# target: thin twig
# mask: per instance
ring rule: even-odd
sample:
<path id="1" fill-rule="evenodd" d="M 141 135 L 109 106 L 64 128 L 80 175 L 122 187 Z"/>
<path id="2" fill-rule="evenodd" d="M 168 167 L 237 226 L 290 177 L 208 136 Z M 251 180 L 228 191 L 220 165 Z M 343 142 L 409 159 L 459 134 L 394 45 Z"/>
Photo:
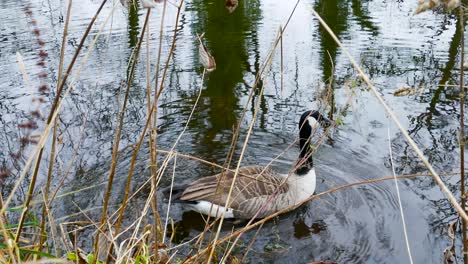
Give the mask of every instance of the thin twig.
<path id="1" fill-rule="evenodd" d="M 401 198 L 400 191 L 398 183 L 396 176 L 395 168 L 393 160 L 393 158 L 390 133 L 390 120 L 388 120 L 388 125 L 387 129 L 388 141 L 389 152 L 391 167 L 397 194 L 398 202 L 403 229 L 405 239 L 406 247 L 410 263 L 413 264 L 413 262 L 410 245 L 408 237 L 407 229 L 406 224 Z"/>

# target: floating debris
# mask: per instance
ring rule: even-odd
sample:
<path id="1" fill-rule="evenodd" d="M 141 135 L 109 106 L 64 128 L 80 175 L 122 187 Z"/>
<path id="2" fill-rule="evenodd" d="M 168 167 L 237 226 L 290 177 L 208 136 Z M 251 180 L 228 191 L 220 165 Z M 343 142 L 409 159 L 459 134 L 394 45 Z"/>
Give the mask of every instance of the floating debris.
<path id="1" fill-rule="evenodd" d="M 446 248 L 445 249 L 443 253 L 444 255 L 444 264 L 450 264 L 455 263 L 456 258 L 455 255 L 455 235 L 457 220 L 455 220 L 448 225 L 447 235 L 449 236 L 451 243 L 451 245 Z"/>
<path id="2" fill-rule="evenodd" d="M 153 8 L 157 7 L 158 2 L 159 3 L 161 3 L 165 0 L 141 0 L 141 3 L 144 8 Z"/>
<path id="3" fill-rule="evenodd" d="M 414 15 L 424 12 L 428 10 L 432 10 L 435 7 L 440 5 L 440 1 L 438 0 L 419 0 L 417 7 L 417 8 L 414 13 Z"/>
<path id="4" fill-rule="evenodd" d="M 232 13 L 234 12 L 238 5 L 238 0 L 226 0 L 225 5 L 229 12 Z"/>
<path id="5" fill-rule="evenodd" d="M 24 62 L 23 56 L 18 52 L 17 51 L 16 56 L 18 65 L 21 72 L 25 81 L 28 82 L 29 80 L 28 73 L 27 75 L 26 68 Z"/>
<path id="6" fill-rule="evenodd" d="M 201 64 L 203 65 L 208 72 L 210 72 L 216 69 L 216 65 L 214 57 L 211 55 L 207 48 L 202 41 L 202 39 L 204 35 L 204 33 L 200 34 L 202 35 L 197 36 L 199 41 L 199 56 Z"/>
<path id="7" fill-rule="evenodd" d="M 449 11 L 451 11 L 456 8 L 460 6 L 460 0 L 419 0 L 417 7 L 417 8 L 414 13 L 414 15 L 424 12 L 428 10 L 433 10 L 433 9 L 442 5 Z"/>
<path id="8" fill-rule="evenodd" d="M 393 95 L 398 97 L 415 95 L 417 94 L 421 94 L 424 89 L 424 87 L 417 88 L 406 86 L 404 86 L 399 88 L 393 92 Z"/>

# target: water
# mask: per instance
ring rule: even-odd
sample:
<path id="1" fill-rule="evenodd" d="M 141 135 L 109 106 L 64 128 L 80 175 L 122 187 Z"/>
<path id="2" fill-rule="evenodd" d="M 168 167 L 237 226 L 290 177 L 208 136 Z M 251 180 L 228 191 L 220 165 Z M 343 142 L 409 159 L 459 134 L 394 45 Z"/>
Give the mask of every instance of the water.
<path id="1" fill-rule="evenodd" d="M 351 86 L 355 94 L 339 128 L 333 135 L 334 143 L 325 143 L 315 156 L 318 178 L 318 192 L 349 183 L 392 175 L 387 134 L 389 130 L 397 174 L 425 172 L 424 167 L 371 94 L 366 91 L 348 60 L 311 14 L 312 6 L 320 13 L 367 73 L 439 173 L 458 171 L 459 157 L 457 138 L 459 105 L 456 90 L 442 86 L 458 84 L 458 51 L 461 35 L 456 17 L 432 12 L 411 16 L 418 1 L 301 1 L 285 31 L 283 42 L 283 83 L 281 79 L 280 52 L 276 53 L 265 83 L 264 95 L 254 95 L 254 102 L 261 100 L 260 109 L 242 164 L 267 164 L 290 145 L 298 132 L 296 123 L 301 113 L 318 105 L 316 88 L 324 87 L 333 75 L 334 110 L 345 106 Z M 176 150 L 223 165 L 230 146 L 234 126 L 238 123 L 252 84 L 273 43 L 280 25 L 284 26 L 295 3 L 287 1 L 241 1 L 235 12 L 229 15 L 222 1 L 190 1 L 184 4 L 177 30 L 177 44 L 170 61 L 164 91 L 159 101 L 158 125 L 160 149 L 169 149 L 182 131 L 201 86 L 202 94 L 194 115 Z M 124 8 L 116 1 L 113 14 L 111 2 L 106 6 L 92 30 L 77 63 L 90 51 L 87 61 L 81 69 L 71 95 L 67 97 L 60 118 L 58 154 L 53 190 L 63 181 L 62 193 L 87 187 L 92 183 L 96 187 L 58 198 L 53 208 L 57 222 L 85 218 L 80 212 L 84 209 L 90 217 L 97 219 L 109 167 L 117 114 L 121 103 L 120 84 L 128 74 L 127 62 L 136 46 L 146 11 L 134 7 Z M 265 224 L 245 259 L 251 263 L 306 263 L 323 259 L 343 263 L 404 263 L 408 260 L 394 182 L 384 182 L 345 189 L 312 201 L 306 205 Z M 45 121 L 32 118 L 40 125 L 36 131 L 19 130 L 17 125 L 30 119 L 30 111 L 39 110 L 46 115 L 52 101 L 57 79 L 58 62 L 67 4 L 63 1 L 22 1 L 0 0 L 0 98 L 1 120 L 0 161 L 16 175 L 24 160 L 11 158 L 19 149 L 19 138 L 28 133 L 37 134 L 44 128 Z M 441 263 L 443 251 L 451 243 L 447 234 L 447 225 L 456 218 L 453 209 L 430 178 L 399 180 L 411 249 L 415 263 Z M 121 151 L 111 206 L 115 210 L 124 186 L 132 153 L 132 145 L 137 143 L 147 115 L 146 94 L 145 41 L 134 79 L 122 134 Z M 100 2 L 73 1 L 65 59 L 68 65 L 84 31 Z M 175 235 L 177 244 L 198 234 L 203 226 L 201 216 L 175 205 L 170 215 L 179 228 Z M 219 171 L 204 164 L 178 158 L 175 181 L 184 184 Z M 199 64 L 196 34 L 203 33 L 218 67 L 201 82 L 202 68 Z M 162 5 L 151 14 L 150 32 L 151 80 L 154 84 Z M 174 31 L 176 8 L 168 4 L 163 30 L 162 62 L 166 61 Z M 143 146 L 135 169 L 134 190 L 148 179 L 149 150 L 147 142 Z M 125 221 L 131 223 L 144 205 L 149 190 L 145 188 L 132 199 Z M 297 156 L 297 146 L 292 146 L 272 166 L 285 173 Z M 239 158 L 241 146 L 253 115 L 255 104 L 249 102 L 235 157 Z M 407 97 L 393 97 L 393 91 L 405 85 L 425 88 L 421 94 Z M 245 234 L 237 253 L 240 257 L 254 235 L 255 231 Z M 17 51 L 22 55 L 29 81 L 24 80 L 16 60 Z M 2 194 L 8 194 L 15 177 L 11 175 L 2 186 Z M 50 88 L 38 104 L 38 87 L 46 83 Z M 110 13 L 112 15 L 93 48 L 92 41 Z M 44 164 L 40 171 L 39 187 L 43 188 L 48 168 Z M 458 187 L 458 178 L 443 178 L 455 193 Z M 41 67 L 38 53 L 41 49 L 48 53 Z M 170 184 L 169 177 L 161 180 L 162 187 Z M 34 20 L 40 32 L 38 38 L 34 32 Z M 26 182 L 20 189 L 20 195 L 28 189 Z M 13 200 L 17 206 L 22 200 L 21 195 Z M 31 146 L 24 150 L 25 155 L 33 150 Z M 78 63 L 69 80 L 76 75 Z M 38 39 L 44 40 L 44 46 L 38 45 Z M 84 240 L 80 246 L 90 246 Z"/>

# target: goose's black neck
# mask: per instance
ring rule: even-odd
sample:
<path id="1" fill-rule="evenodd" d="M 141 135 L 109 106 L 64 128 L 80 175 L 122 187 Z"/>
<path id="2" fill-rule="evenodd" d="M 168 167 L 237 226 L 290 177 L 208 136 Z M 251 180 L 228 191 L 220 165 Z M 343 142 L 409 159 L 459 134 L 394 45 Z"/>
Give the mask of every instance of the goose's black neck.
<path id="1" fill-rule="evenodd" d="M 313 167 L 312 149 L 311 149 L 310 145 L 309 138 L 300 138 L 300 152 L 299 159 L 297 165 L 296 174 L 299 175 L 304 175 L 308 173 Z"/>
<path id="2" fill-rule="evenodd" d="M 299 136 L 300 154 L 297 166 L 296 173 L 298 175 L 304 175 L 308 173 L 313 167 L 312 150 L 310 146 L 310 139 L 312 132 L 312 128 L 306 120 L 307 115 L 303 114 L 299 123 Z"/>

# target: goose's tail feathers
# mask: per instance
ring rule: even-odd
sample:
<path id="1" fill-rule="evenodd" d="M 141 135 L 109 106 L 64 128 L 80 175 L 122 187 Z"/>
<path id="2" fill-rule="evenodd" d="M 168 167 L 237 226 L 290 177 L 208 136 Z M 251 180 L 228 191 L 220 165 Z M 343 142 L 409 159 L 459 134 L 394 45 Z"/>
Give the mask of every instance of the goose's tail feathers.
<path id="1" fill-rule="evenodd" d="M 169 186 L 163 189 L 162 191 L 166 199 L 171 200 L 171 202 L 187 202 L 180 200 L 180 199 L 183 193 L 188 186 L 188 184 L 184 184 L 184 185 L 173 185 L 171 190 L 171 186 Z"/>

